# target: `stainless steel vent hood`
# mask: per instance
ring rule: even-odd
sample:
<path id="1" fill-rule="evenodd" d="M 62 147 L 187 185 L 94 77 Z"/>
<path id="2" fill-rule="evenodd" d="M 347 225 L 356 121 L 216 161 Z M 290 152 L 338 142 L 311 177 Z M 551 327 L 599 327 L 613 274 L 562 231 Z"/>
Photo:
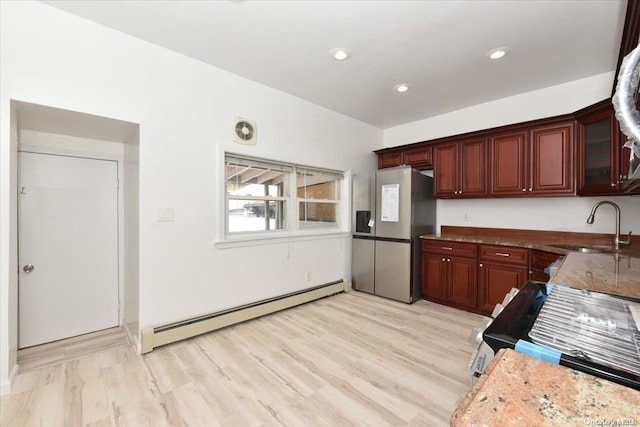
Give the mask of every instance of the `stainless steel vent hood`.
<path id="1" fill-rule="evenodd" d="M 620 124 L 620 129 L 628 138 L 624 146 L 630 149 L 629 168 L 628 179 L 624 184 L 624 192 L 632 192 L 640 187 L 640 112 L 637 107 L 639 98 L 640 66 L 640 43 L 623 59 L 618 76 L 616 90 L 612 100 L 616 113 L 616 117 Z"/>

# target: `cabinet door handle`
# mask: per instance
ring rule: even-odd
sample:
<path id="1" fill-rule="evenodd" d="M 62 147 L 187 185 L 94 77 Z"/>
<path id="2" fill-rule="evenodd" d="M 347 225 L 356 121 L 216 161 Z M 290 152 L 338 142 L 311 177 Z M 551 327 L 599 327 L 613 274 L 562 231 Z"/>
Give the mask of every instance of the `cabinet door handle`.
<path id="1" fill-rule="evenodd" d="M 528 190 L 525 188 L 523 188 L 522 191 L 525 192 Z"/>
<path id="2" fill-rule="evenodd" d="M 482 268 L 483 266 L 482 262 L 481 264 L 480 262 L 479 267 Z"/>
<path id="3" fill-rule="evenodd" d="M 445 262 L 445 258 L 442 258 L 442 261 Z"/>
<path id="4" fill-rule="evenodd" d="M 615 187 L 616 185 L 616 183 L 611 183 L 611 187 Z"/>
<path id="5" fill-rule="evenodd" d="M 447 262 L 451 262 L 451 260 L 449 259 L 447 259 Z"/>
<path id="6" fill-rule="evenodd" d="M 532 187 L 531 186 L 528 190 L 530 193 L 532 191 Z"/>
<path id="7" fill-rule="evenodd" d="M 461 190 L 460 189 L 459 194 L 462 194 L 464 192 Z"/>
<path id="8" fill-rule="evenodd" d="M 511 255 L 507 253 L 502 253 L 496 252 L 495 255 L 499 256 L 508 257 Z"/>
<path id="9" fill-rule="evenodd" d="M 454 249 L 451 247 L 441 247 L 441 249 L 445 250 L 449 250 L 450 251 Z"/>

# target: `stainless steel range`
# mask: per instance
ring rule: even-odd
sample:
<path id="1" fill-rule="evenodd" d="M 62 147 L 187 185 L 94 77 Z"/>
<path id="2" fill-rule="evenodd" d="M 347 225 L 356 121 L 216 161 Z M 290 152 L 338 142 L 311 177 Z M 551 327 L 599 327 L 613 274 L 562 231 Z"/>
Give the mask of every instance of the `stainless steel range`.
<path id="1" fill-rule="evenodd" d="M 482 374 L 499 348 L 512 348 L 517 351 L 640 390 L 640 300 L 620 297 L 602 293 L 530 281 L 510 300 L 506 299 L 504 307 L 498 308 L 499 314 L 492 320 L 487 320 L 488 325 L 481 334 L 481 340 L 469 367 L 472 382 Z"/>

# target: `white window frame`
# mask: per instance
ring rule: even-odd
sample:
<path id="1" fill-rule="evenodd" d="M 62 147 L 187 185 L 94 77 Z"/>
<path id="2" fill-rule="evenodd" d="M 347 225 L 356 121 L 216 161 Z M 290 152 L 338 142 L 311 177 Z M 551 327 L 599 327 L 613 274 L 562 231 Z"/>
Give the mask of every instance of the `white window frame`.
<path id="1" fill-rule="evenodd" d="M 298 164 L 231 152 L 222 151 L 222 166 L 221 179 L 222 205 L 220 210 L 221 224 L 221 239 L 216 241 L 215 245 L 220 248 L 231 246 L 238 242 L 242 245 L 272 241 L 276 239 L 305 238 L 334 238 L 336 234 L 343 235 L 348 235 L 348 230 L 345 228 L 348 216 L 345 211 L 348 206 L 348 196 L 347 185 L 350 172 Z M 229 196 L 227 192 L 227 176 L 226 167 L 228 158 L 242 159 L 260 164 L 279 165 L 286 169 L 290 168 L 288 183 L 288 192 L 283 190 L 284 196 L 239 196 L 235 198 L 263 200 L 283 200 L 286 206 L 285 227 L 281 229 L 253 231 L 229 232 Z M 297 170 L 333 175 L 336 176 L 336 199 L 306 199 L 297 197 Z M 301 227 L 298 212 L 298 203 L 304 201 L 330 203 L 336 203 L 336 222 L 334 226 L 318 227 Z"/>

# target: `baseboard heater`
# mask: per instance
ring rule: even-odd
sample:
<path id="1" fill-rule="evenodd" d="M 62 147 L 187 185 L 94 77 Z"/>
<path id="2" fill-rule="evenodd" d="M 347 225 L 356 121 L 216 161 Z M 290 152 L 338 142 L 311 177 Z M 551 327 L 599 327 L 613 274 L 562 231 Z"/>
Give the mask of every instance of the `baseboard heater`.
<path id="1" fill-rule="evenodd" d="M 145 354 L 160 346 L 189 338 L 282 310 L 345 291 L 345 281 L 338 281 L 260 301 L 210 314 L 188 319 L 157 327 L 148 327 L 142 330 L 142 339 L 141 352 Z"/>

